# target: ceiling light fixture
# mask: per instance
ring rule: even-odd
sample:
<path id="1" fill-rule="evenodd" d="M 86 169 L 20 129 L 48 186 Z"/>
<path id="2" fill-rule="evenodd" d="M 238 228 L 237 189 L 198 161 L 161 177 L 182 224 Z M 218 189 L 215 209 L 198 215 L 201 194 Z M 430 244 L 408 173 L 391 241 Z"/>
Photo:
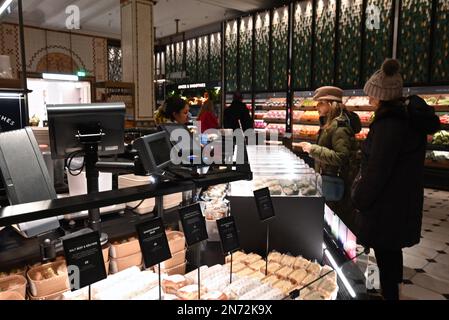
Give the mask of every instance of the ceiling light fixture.
<path id="1" fill-rule="evenodd" d="M 42 76 L 43 79 L 50 80 L 70 81 L 78 81 L 79 79 L 79 77 L 77 75 L 61 74 L 43 73 Z"/>

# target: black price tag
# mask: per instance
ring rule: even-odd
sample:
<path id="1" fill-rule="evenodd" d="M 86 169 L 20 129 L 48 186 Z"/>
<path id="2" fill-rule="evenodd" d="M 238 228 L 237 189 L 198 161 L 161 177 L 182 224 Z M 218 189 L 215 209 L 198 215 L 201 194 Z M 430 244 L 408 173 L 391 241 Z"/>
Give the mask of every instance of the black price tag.
<path id="1" fill-rule="evenodd" d="M 267 188 L 266 188 L 254 191 L 254 195 L 260 219 L 263 221 L 273 218 L 275 214 L 269 189 Z"/>
<path id="2" fill-rule="evenodd" d="M 63 241 L 63 245 L 68 269 L 68 274 L 72 291 L 77 290 L 104 279 L 107 277 L 105 267 L 100 240 L 100 236 L 98 232 L 93 232 L 81 236 L 69 239 Z"/>
<path id="3" fill-rule="evenodd" d="M 172 258 L 164 226 L 161 218 L 157 218 L 149 221 L 144 222 L 140 224 L 136 225 L 139 241 L 145 265 L 148 268 L 155 265 Z"/>
<path id="4" fill-rule="evenodd" d="M 235 221 L 233 216 L 229 216 L 219 220 L 217 220 L 217 225 L 221 242 L 223 252 L 225 255 L 230 252 L 233 252 L 240 249 L 240 245 L 236 226 Z"/>
<path id="5" fill-rule="evenodd" d="M 202 214 L 201 208 L 199 203 L 186 207 L 180 208 L 179 212 L 180 214 L 180 218 L 188 246 L 191 246 L 197 243 L 208 239 L 208 236 L 204 217 Z"/>

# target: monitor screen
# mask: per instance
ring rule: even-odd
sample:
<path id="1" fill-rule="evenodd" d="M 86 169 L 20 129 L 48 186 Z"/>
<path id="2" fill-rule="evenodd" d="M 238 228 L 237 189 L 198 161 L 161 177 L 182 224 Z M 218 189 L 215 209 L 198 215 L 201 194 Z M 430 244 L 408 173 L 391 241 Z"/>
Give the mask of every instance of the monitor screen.
<path id="1" fill-rule="evenodd" d="M 152 141 L 148 143 L 150 149 L 153 155 L 155 162 L 156 166 L 160 166 L 169 161 L 170 161 L 170 149 L 166 142 L 166 138 L 163 138 L 158 140 Z"/>
<path id="2" fill-rule="evenodd" d="M 99 103 L 97 104 L 50 105 L 47 106 L 49 132 L 52 158 L 57 159 L 66 158 L 75 152 L 82 152 L 84 146 L 79 138 L 98 141 L 98 155 L 110 155 L 119 154 L 124 152 L 124 139 L 125 105 L 122 103 Z M 101 138 L 98 137 L 101 132 Z"/>

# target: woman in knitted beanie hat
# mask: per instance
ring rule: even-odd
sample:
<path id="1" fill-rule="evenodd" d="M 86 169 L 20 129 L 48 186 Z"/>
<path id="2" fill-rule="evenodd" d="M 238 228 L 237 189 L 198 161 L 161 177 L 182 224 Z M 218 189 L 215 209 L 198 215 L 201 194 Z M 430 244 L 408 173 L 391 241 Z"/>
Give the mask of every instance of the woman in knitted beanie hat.
<path id="1" fill-rule="evenodd" d="M 374 249 L 379 269 L 382 294 L 386 300 L 399 300 L 399 285 L 403 280 L 403 264 L 402 249 L 416 245 L 420 242 L 423 202 L 423 176 L 427 137 L 436 128 L 435 123 L 439 119 L 431 112 L 416 118 L 411 110 L 419 110 L 403 99 L 403 83 L 398 60 L 388 59 L 376 73 L 366 83 L 364 90 L 370 99 L 370 103 L 376 108 L 375 117 L 370 126 L 370 131 L 366 140 L 362 145 L 362 164 L 360 174 L 353 187 L 352 198 L 355 206 L 360 213 L 356 216 L 359 242 Z M 417 100 L 409 98 L 407 101 Z"/>

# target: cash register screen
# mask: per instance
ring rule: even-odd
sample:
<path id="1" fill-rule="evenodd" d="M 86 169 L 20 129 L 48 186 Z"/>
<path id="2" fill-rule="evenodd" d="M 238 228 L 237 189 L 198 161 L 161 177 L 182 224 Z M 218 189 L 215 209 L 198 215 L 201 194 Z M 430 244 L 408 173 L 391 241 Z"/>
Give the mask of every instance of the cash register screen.
<path id="1" fill-rule="evenodd" d="M 170 161 L 170 154 L 171 150 L 170 149 L 165 138 L 161 139 L 160 139 L 148 142 L 149 147 L 154 158 L 155 163 L 158 167 Z"/>

